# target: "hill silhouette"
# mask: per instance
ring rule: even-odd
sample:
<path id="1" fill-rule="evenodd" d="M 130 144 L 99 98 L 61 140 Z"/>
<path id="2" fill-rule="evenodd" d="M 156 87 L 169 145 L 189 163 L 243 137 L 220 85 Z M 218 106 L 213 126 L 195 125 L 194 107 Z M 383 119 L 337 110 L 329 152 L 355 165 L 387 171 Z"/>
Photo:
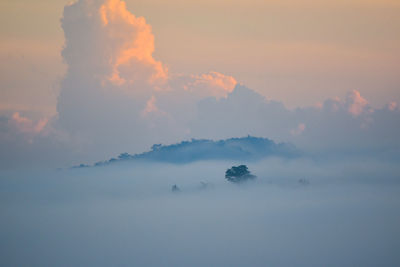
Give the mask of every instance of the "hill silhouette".
<path id="1" fill-rule="evenodd" d="M 132 155 L 128 153 L 122 153 L 116 158 L 112 158 L 109 160 L 95 163 L 94 166 L 100 166 L 118 162 L 129 161 L 146 161 L 163 162 L 181 164 L 204 160 L 232 160 L 255 161 L 270 156 L 275 156 L 289 158 L 295 157 L 299 155 L 299 151 L 292 144 L 286 143 L 277 143 L 267 138 L 248 136 L 246 137 L 229 139 L 216 141 L 204 139 L 193 139 L 189 141 L 184 141 L 176 144 L 168 145 L 156 144 L 152 146 L 150 151 L 139 154 Z M 89 165 L 82 164 L 75 167 L 77 168 L 89 167 Z"/>

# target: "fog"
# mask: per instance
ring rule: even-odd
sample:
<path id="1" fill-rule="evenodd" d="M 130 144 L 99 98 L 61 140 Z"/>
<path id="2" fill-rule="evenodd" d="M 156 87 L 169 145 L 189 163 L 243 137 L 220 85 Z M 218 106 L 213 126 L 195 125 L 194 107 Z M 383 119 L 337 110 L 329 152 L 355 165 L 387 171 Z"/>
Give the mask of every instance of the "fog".
<path id="1" fill-rule="evenodd" d="M 15 171 L 1 172 L 0 187 L 0 230 L 0 265 L 5 266 L 395 266 L 400 264 L 399 250 L 400 246 L 400 189 L 399 164 L 369 158 L 353 158 L 326 160 L 308 158 L 292 159 L 270 158 L 255 162 L 204 161 L 187 164 L 169 164 L 124 162 L 100 167 L 29 172 Z M 240 184 L 230 183 L 223 177 L 227 168 L 244 162 L 258 179 Z M 174 183 L 180 188 L 179 192 L 170 191 Z"/>

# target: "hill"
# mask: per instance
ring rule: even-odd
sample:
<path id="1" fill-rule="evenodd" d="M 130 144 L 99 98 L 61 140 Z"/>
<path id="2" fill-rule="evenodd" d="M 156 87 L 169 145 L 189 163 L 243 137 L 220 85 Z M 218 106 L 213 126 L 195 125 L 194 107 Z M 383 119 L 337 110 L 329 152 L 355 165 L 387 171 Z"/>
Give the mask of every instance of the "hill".
<path id="1" fill-rule="evenodd" d="M 267 138 L 248 136 L 247 137 L 226 139 L 217 141 L 202 139 L 193 139 L 189 141 L 184 141 L 180 143 L 169 145 L 156 144 L 152 146 L 150 151 L 139 154 L 132 155 L 128 153 L 122 153 L 117 158 L 113 158 L 109 160 L 95 163 L 94 166 L 100 166 L 118 162 L 135 160 L 173 163 L 180 164 L 203 160 L 232 160 L 255 161 L 270 156 L 275 156 L 289 158 L 295 157 L 299 155 L 299 151 L 291 144 L 285 143 L 277 143 Z M 89 167 L 89 165 L 82 164 L 75 167 Z"/>

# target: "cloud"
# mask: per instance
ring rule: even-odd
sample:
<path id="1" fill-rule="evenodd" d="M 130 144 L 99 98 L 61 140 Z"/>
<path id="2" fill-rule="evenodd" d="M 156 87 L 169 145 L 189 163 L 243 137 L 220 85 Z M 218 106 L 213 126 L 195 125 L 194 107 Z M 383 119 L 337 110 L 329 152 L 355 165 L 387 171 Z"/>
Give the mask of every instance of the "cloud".
<path id="1" fill-rule="evenodd" d="M 165 66 L 161 62 L 154 59 L 152 55 L 154 51 L 154 37 L 151 30 L 151 26 L 147 24 L 143 17 L 136 17 L 126 9 L 125 2 L 118 0 L 107 0 L 100 8 L 100 14 L 102 21 L 103 32 L 108 36 L 107 40 L 118 42 L 113 49 L 114 57 L 111 58 L 111 63 L 113 66 L 113 72 L 110 78 L 111 81 L 116 81 L 120 84 L 127 82 L 132 84 L 139 80 L 145 79 L 149 84 L 155 84 L 164 83 L 168 77 L 168 72 Z M 138 70 L 138 66 L 143 68 Z"/>
<path id="2" fill-rule="evenodd" d="M 145 110 L 144 108 L 142 115 L 143 114 L 145 115 L 149 113 L 157 112 L 159 111 L 158 107 L 156 105 L 156 99 L 153 95 L 146 104 Z"/>
<path id="3" fill-rule="evenodd" d="M 190 80 L 185 86 L 185 90 L 196 91 L 200 93 L 204 96 L 213 96 L 217 98 L 226 97 L 228 93 L 232 92 L 237 83 L 234 77 L 225 75 L 217 72 L 210 72 L 205 74 L 199 75 L 194 75 L 190 76 Z"/>
<path id="4" fill-rule="evenodd" d="M 239 83 L 234 77 L 213 71 L 202 74 L 184 75 L 170 72 L 162 62 L 153 57 L 155 46 L 151 28 L 142 17 L 137 17 L 128 11 L 124 2 L 120 0 L 80 0 L 65 7 L 63 17 L 61 21 L 65 36 L 65 44 L 62 55 L 67 66 L 67 72 L 60 85 L 57 107 L 58 115 L 50 120 L 45 119 L 34 121 L 15 112 L 0 125 L 4 130 L 6 138 L 11 138 L 16 133 L 27 135 L 29 140 L 41 142 L 59 148 L 68 146 L 77 163 L 98 161 L 123 152 L 138 153 L 145 151 L 155 143 L 169 144 L 192 138 L 223 139 L 250 135 L 270 138 L 279 142 L 293 142 L 302 148 L 317 151 L 330 151 L 334 150 L 353 151 L 399 147 L 400 125 L 399 110 L 395 102 L 382 109 L 373 109 L 359 91 L 352 91 L 342 100 L 338 97 L 328 99 L 318 106 L 289 109 L 281 102 L 268 99 Z M 53 129 L 45 141 L 45 133 L 48 128 Z M 21 145 L 19 153 L 24 155 L 25 151 Z M 53 153 L 63 153 L 55 149 Z"/>
<path id="5" fill-rule="evenodd" d="M 351 90 L 353 91 L 348 92 L 346 96 L 345 100 L 341 100 L 339 97 L 331 98 L 325 101 L 323 105 L 324 109 L 329 111 L 336 112 L 344 109 L 350 114 L 354 117 L 357 117 L 361 115 L 372 111 L 367 100 L 361 96 L 360 92 L 356 90 Z"/>
<path id="6" fill-rule="evenodd" d="M 368 103 L 368 101 L 364 98 L 361 96 L 359 91 L 353 90 L 347 94 L 346 100 L 346 104 L 348 112 L 354 116 L 356 117 L 360 115 L 364 112 L 365 112 L 365 108 L 367 107 Z"/>
<path id="7" fill-rule="evenodd" d="M 306 128 L 305 124 L 303 123 L 299 123 L 297 127 L 297 128 L 291 130 L 291 134 L 294 136 L 296 136 L 302 134 Z"/>
<path id="8" fill-rule="evenodd" d="M 9 121 L 9 124 L 13 127 L 14 127 L 19 131 L 23 133 L 36 135 L 42 133 L 48 123 L 48 119 L 47 118 L 43 118 L 35 122 L 28 118 L 20 115 L 19 112 L 15 112 Z"/>
<path id="9" fill-rule="evenodd" d="M 164 111 L 159 109 L 157 105 L 157 100 L 155 96 L 153 94 L 149 100 L 148 100 L 144 109 L 141 114 L 144 117 L 152 115 L 161 116 L 168 116 L 168 114 Z"/>
<path id="10" fill-rule="evenodd" d="M 148 25 L 143 17 L 136 17 L 127 10 L 125 2 L 118 0 L 109 0 L 105 1 L 78 1 L 65 7 L 62 25 L 65 35 L 66 43 L 62 54 L 69 67 L 69 71 L 81 70 L 92 78 L 100 80 L 104 83 L 108 81 L 117 86 L 126 85 L 158 85 L 166 82 L 168 75 L 168 70 L 161 62 L 154 59 L 152 55 L 154 51 L 154 38 L 150 25 Z"/>
<path id="11" fill-rule="evenodd" d="M 154 131 L 154 119 L 161 120 L 157 117 L 143 115 L 158 111 L 156 104 L 157 91 L 162 91 L 168 88 L 169 75 L 168 70 L 162 63 L 153 57 L 154 47 L 154 37 L 150 26 L 143 17 L 137 17 L 128 11 L 124 1 L 116 0 L 91 1 L 87 0 L 81 0 L 65 7 L 62 22 L 62 26 L 65 36 L 65 46 L 62 53 L 64 59 L 68 66 L 68 71 L 61 84 L 61 89 L 57 105 L 58 117 L 56 123 L 56 127 L 67 133 L 74 140 L 80 140 L 83 149 L 92 153 L 98 153 L 104 156 L 122 149 L 127 150 L 142 150 L 146 148 L 148 143 L 155 142 Z"/>
<path id="12" fill-rule="evenodd" d="M 120 0 L 111 0 L 95 1 L 81 0 L 65 7 L 62 22 L 66 42 L 62 54 L 68 66 L 67 80 L 76 74 L 78 79 L 88 79 L 99 87 L 108 87 L 114 89 L 121 87 L 131 92 L 140 91 L 145 94 L 154 90 L 167 90 L 176 83 L 174 79 L 181 80 L 182 85 L 185 89 L 193 92 L 202 91 L 201 95 L 221 97 L 232 91 L 236 83 L 235 78 L 216 72 L 210 72 L 205 74 L 184 76 L 170 75 L 167 68 L 164 64 L 153 57 L 153 53 L 155 49 L 154 38 L 151 27 L 143 17 L 137 17 L 127 10 L 125 2 Z"/>
<path id="13" fill-rule="evenodd" d="M 77 144 L 71 141 L 64 133 L 57 130 L 52 127 L 52 122 L 47 118 L 33 119 L 25 115 L 21 115 L 18 111 L 6 116 L 0 116 L 0 170 L 7 169 L 39 168 L 46 167 L 56 168 L 68 163 L 74 163 L 74 157 L 80 157 L 73 148 Z"/>
<path id="14" fill-rule="evenodd" d="M 125 2 L 120 0 L 107 0 L 99 1 L 80 0 L 65 7 L 62 22 L 65 38 L 65 45 L 62 54 L 68 66 L 67 74 L 61 84 L 61 89 L 57 105 L 58 116 L 56 126 L 71 135 L 74 139 L 87 140 L 87 149 L 103 153 L 116 153 L 120 150 L 146 150 L 152 143 L 163 142 L 176 142 L 188 137 L 190 131 L 186 124 L 195 117 L 197 102 L 204 97 L 224 97 L 233 90 L 237 82 L 233 77 L 216 72 L 188 75 L 171 74 L 162 62 L 153 57 L 155 46 L 151 27 L 143 17 L 137 17 L 127 10 Z M 113 136 L 119 136 L 113 140 Z"/>
<path id="15" fill-rule="evenodd" d="M 400 133 L 400 118 L 398 110 L 393 111 L 388 108 L 374 109 L 368 105 L 366 100 L 356 91 L 350 92 L 344 101 L 338 98 L 327 99 L 320 107 L 305 107 L 292 110 L 286 108 L 282 103 L 268 100 L 264 97 L 241 85 L 237 85 L 232 93 L 225 98 L 219 100 L 213 99 L 206 99 L 198 103 L 198 113 L 196 119 L 192 120 L 190 127 L 195 138 L 208 138 L 212 139 L 227 138 L 231 136 L 244 136 L 248 134 L 256 136 L 262 136 L 271 138 L 277 141 L 290 141 L 307 151 L 329 154 L 334 151 L 344 153 L 365 153 L 369 151 L 391 149 L 400 150 L 400 141 L 398 137 Z"/>
<path id="16" fill-rule="evenodd" d="M 397 103 L 393 101 L 394 102 L 390 102 L 387 106 L 387 108 L 391 111 L 396 111 L 394 110 L 398 109 L 398 105 Z"/>

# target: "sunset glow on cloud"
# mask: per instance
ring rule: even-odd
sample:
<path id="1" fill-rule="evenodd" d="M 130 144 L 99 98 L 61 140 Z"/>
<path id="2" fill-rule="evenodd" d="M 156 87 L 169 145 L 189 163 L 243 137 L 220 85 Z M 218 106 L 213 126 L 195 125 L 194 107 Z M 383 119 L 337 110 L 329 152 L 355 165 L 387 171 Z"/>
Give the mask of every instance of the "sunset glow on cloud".
<path id="1" fill-rule="evenodd" d="M 143 79 L 143 77 L 135 77 L 135 73 L 132 71 L 132 67 L 140 65 L 147 66 L 151 75 L 147 78 L 149 83 L 164 83 L 168 77 L 167 74 L 167 69 L 163 66 L 161 62 L 157 61 L 153 58 L 154 46 L 154 37 L 151 31 L 151 26 L 147 24 L 143 17 L 137 18 L 127 10 L 125 2 L 118 0 L 108 0 L 100 8 L 100 14 L 103 24 L 103 30 L 107 31 L 110 38 L 114 40 L 119 38 L 124 39 L 125 37 L 129 39 L 121 41 L 115 59 L 112 57 L 113 73 L 110 79 L 125 82 L 134 83 L 136 79 Z"/>
<path id="2" fill-rule="evenodd" d="M 38 134 L 42 132 L 46 126 L 48 122 L 48 118 L 41 119 L 35 123 L 31 119 L 24 117 L 19 114 L 19 112 L 15 112 L 12 116 L 11 120 L 9 122 L 11 125 L 16 127 L 20 132 L 30 134 Z"/>
<path id="3" fill-rule="evenodd" d="M 348 107 L 348 111 L 354 116 L 358 116 L 363 112 L 365 107 L 368 105 L 368 101 L 362 97 L 358 91 L 354 90 L 352 92 L 347 95 L 346 104 L 347 102 Z"/>
<path id="4" fill-rule="evenodd" d="M 10 138 L 21 133 L 31 136 L 30 140 L 35 143 L 35 136 L 42 138 L 47 127 L 52 129 L 48 134 L 49 141 L 69 147 L 72 154 L 85 152 L 89 155 L 106 155 L 118 153 L 122 150 L 143 151 L 154 143 L 164 142 L 169 143 L 194 137 L 216 139 L 250 134 L 269 137 L 281 141 L 295 141 L 299 144 L 319 148 L 356 146 L 361 147 L 368 144 L 379 146 L 383 141 L 396 144 L 398 105 L 392 100 L 382 108 L 374 107 L 370 98 L 363 94 L 363 88 L 339 94 L 333 98 L 329 94 L 316 105 L 288 109 L 285 103 L 258 92 L 265 90 L 281 90 L 274 87 L 273 80 L 286 78 L 270 70 L 289 75 L 295 73 L 300 80 L 310 71 L 314 73 L 327 73 L 333 76 L 341 69 L 343 57 L 348 58 L 348 68 L 357 70 L 359 62 L 377 62 L 381 59 L 366 49 L 357 50 L 357 61 L 349 60 L 354 56 L 353 51 L 328 43 L 297 40 L 265 43 L 251 39 L 247 40 L 254 47 L 247 52 L 258 51 L 259 57 L 249 65 L 247 61 L 234 66 L 242 71 L 223 72 L 231 67 L 217 69 L 214 63 L 222 60 L 228 62 L 239 59 L 241 42 L 229 39 L 235 50 L 227 44 L 225 49 L 230 56 L 211 54 L 203 59 L 210 62 L 206 70 L 197 72 L 176 71 L 176 67 L 165 59 L 165 52 L 157 53 L 160 47 L 154 35 L 152 26 L 144 17 L 135 15 L 136 5 L 129 6 L 130 1 L 114 0 L 79 0 L 65 6 L 61 22 L 65 40 L 61 53 L 66 69 L 65 75 L 57 84 L 57 114 L 48 120 L 44 114 L 31 114 L 25 109 L 10 111 L 5 117 L 6 137 Z M 264 73 L 271 80 L 262 88 L 246 88 L 246 80 L 237 78 L 235 73 L 242 77 Z M 177 36 L 169 35 L 177 40 L 176 46 L 202 53 L 211 51 L 199 49 L 200 39 L 195 38 L 190 42 L 182 42 Z M 203 41 L 204 48 L 210 43 L 216 47 L 222 44 L 218 39 Z M 393 128 L 388 139 L 379 138 L 386 134 L 381 131 L 385 128 Z M 297 84 L 293 84 L 290 93 L 294 98 L 298 93 Z M 321 67 L 321 60 L 330 65 L 329 70 Z M 348 132 L 331 134 L 342 128 L 347 128 Z M 310 1 L 309 5 L 323 6 Z M 301 97 L 308 98 L 308 93 L 303 93 Z M 271 34 L 275 34 L 274 29 L 268 28 Z M 291 7 L 270 4 L 274 7 Z M 320 93 L 326 89 L 318 86 Z M 200 60 L 189 63 L 197 64 Z M 264 68 L 267 63 L 272 65 Z"/>
<path id="5" fill-rule="evenodd" d="M 155 49 L 154 38 L 151 27 L 143 17 L 137 17 L 127 10 L 125 2 L 121 0 L 108 0 L 106 1 L 79 1 L 65 7 L 64 17 L 62 23 L 65 32 L 66 44 L 63 54 L 69 66 L 69 73 L 84 71 L 88 72 L 92 71 L 92 77 L 103 85 L 107 87 L 107 81 L 111 83 L 108 87 L 124 87 L 127 91 L 150 90 L 160 91 L 169 89 L 168 83 L 175 77 L 170 77 L 169 72 L 163 63 L 152 57 Z M 216 72 L 210 72 L 206 74 L 192 75 L 185 78 L 186 82 L 183 86 L 187 91 L 196 91 L 203 96 L 214 96 L 221 97 L 232 91 L 236 83 L 235 78 Z M 85 22 L 81 30 L 74 30 L 78 14 L 80 23 Z M 82 32 L 85 28 L 91 31 L 89 35 Z M 82 62 L 84 58 L 86 62 Z"/>
<path id="6" fill-rule="evenodd" d="M 87 60 L 87 62 L 94 75 L 103 82 L 107 80 L 118 86 L 125 85 L 134 86 L 157 85 L 165 83 L 168 78 L 168 72 L 162 63 L 153 58 L 154 46 L 154 37 L 151 30 L 151 26 L 147 24 L 143 17 L 136 17 L 127 10 L 125 2 L 118 0 L 110 0 L 106 1 L 79 1 L 65 8 L 65 15 L 62 21 L 64 26 L 67 42 L 63 53 L 70 67 L 79 67 L 81 58 L 75 57 L 74 53 L 78 54 Z M 92 33 L 87 37 L 83 32 L 75 31 L 73 26 L 79 13 L 80 19 L 85 22 L 84 28 L 91 29 Z M 75 63 L 74 60 L 80 60 Z M 84 39 L 88 37 L 92 39 Z"/>
<path id="7" fill-rule="evenodd" d="M 193 81 L 186 85 L 185 89 L 186 87 L 189 91 L 193 87 L 202 92 L 206 95 L 213 96 L 218 98 L 222 97 L 226 97 L 228 93 L 232 92 L 237 83 L 234 77 L 230 76 L 227 76 L 217 72 L 210 72 L 210 73 L 199 75 L 192 75 Z"/>

